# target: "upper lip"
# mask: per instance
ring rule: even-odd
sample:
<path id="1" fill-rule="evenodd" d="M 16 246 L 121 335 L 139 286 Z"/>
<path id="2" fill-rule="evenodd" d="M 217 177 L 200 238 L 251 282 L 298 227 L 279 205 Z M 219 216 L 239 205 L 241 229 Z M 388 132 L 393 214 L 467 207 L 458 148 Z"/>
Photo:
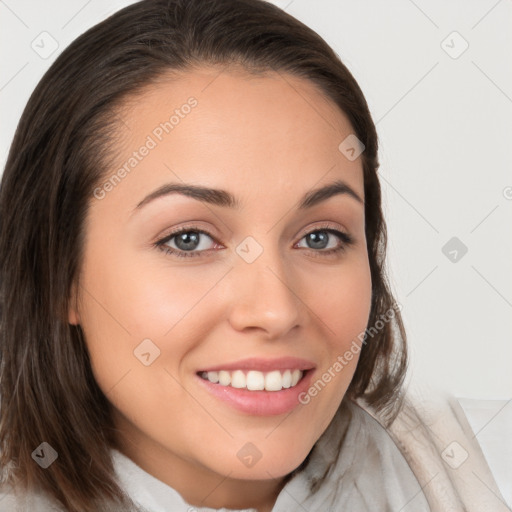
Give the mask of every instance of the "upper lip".
<path id="1" fill-rule="evenodd" d="M 203 372 L 226 370 L 230 371 L 237 370 L 253 370 L 265 372 L 266 371 L 292 369 L 307 370 L 315 368 L 315 364 L 312 362 L 304 359 L 293 357 L 284 357 L 271 359 L 257 358 L 256 357 L 243 359 L 238 361 L 220 364 L 201 369 L 198 373 Z"/>

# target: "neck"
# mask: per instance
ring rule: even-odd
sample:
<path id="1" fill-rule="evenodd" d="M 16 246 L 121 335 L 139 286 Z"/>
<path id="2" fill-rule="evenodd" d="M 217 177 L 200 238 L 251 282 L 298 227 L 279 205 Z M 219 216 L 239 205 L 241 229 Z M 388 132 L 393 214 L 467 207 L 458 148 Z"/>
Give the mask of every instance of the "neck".
<path id="1" fill-rule="evenodd" d="M 125 435 L 118 439 L 118 444 L 116 448 L 128 457 L 146 472 L 176 490 L 187 503 L 195 507 L 206 507 L 215 509 L 224 508 L 236 510 L 254 508 L 259 512 L 271 512 L 277 498 L 289 478 L 288 476 L 259 480 L 233 479 L 214 472 L 199 463 L 184 459 L 175 454 L 163 449 L 161 445 L 155 446 L 147 446 L 148 440 L 139 439 L 131 430 L 129 436 Z"/>

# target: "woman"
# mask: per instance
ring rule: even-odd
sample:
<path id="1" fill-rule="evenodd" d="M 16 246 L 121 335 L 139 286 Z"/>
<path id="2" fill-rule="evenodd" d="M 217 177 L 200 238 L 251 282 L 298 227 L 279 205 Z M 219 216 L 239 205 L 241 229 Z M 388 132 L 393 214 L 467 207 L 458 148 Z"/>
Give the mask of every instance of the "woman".
<path id="1" fill-rule="evenodd" d="M 394 301 L 386 280 L 384 263 L 386 238 L 378 177 L 377 135 L 362 92 L 340 59 L 317 34 L 273 5 L 257 0 L 157 0 L 134 3 L 83 34 L 60 55 L 36 88 L 20 121 L 5 169 L 0 192 L 1 317 L 0 440 L 4 486 L 0 510 L 20 509 L 85 511 L 114 510 L 382 510 L 500 510 L 495 496 L 468 481 L 474 472 L 493 490 L 496 486 L 461 412 L 421 413 L 401 393 L 407 358 L 400 306 Z"/>

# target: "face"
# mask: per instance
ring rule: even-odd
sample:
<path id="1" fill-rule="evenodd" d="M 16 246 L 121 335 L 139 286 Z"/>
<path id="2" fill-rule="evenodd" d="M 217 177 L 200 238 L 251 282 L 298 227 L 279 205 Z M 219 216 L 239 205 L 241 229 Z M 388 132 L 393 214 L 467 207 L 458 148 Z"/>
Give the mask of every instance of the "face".
<path id="1" fill-rule="evenodd" d="M 118 158 L 90 201 L 78 301 L 69 311 L 69 322 L 82 325 L 96 381 L 113 405 L 122 450 L 144 469 L 188 495 L 192 485 L 218 477 L 254 481 L 281 477 L 299 466 L 331 421 L 349 385 L 359 358 L 353 341 L 367 326 L 371 300 L 371 282 L 365 235 L 364 188 L 361 158 L 347 159 L 337 146 L 354 131 L 345 116 L 311 83 L 289 75 L 272 73 L 257 77 L 237 71 L 203 67 L 150 87 L 120 112 Z M 314 191 L 338 182 L 338 187 L 321 195 Z M 166 185 L 175 186 L 162 195 L 152 194 Z M 198 187 L 180 192 L 176 186 Z"/>

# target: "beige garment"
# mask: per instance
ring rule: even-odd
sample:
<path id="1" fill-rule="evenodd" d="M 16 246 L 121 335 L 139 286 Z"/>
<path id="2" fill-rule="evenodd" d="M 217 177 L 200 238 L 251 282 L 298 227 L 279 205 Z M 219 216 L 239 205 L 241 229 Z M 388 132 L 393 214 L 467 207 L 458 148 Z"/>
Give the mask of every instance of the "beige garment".
<path id="1" fill-rule="evenodd" d="M 486 461 L 480 446 L 461 406 L 453 395 L 429 392 L 427 399 L 420 391 L 406 395 L 403 409 L 387 431 L 409 464 L 422 488 L 432 512 L 505 512 L 510 510 L 502 496 Z M 382 424 L 383 419 L 364 403 L 357 403 Z"/>

